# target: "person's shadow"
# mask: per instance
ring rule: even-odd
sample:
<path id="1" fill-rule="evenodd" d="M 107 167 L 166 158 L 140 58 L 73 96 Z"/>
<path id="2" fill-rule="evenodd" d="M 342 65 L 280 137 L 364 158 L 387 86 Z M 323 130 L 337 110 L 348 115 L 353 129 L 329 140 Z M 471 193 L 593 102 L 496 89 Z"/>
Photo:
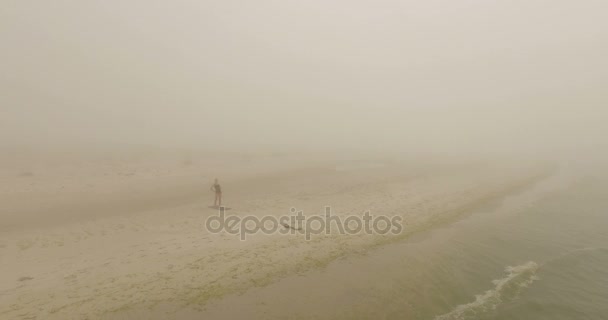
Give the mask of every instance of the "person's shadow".
<path id="1" fill-rule="evenodd" d="M 217 209 L 219 210 L 220 208 L 220 206 L 216 206 L 210 205 L 212 206 L 208 206 L 208 208 Z M 227 211 L 227 210 L 231 210 L 231 208 L 229 207 L 225 207 L 224 205 L 223 209 Z"/>

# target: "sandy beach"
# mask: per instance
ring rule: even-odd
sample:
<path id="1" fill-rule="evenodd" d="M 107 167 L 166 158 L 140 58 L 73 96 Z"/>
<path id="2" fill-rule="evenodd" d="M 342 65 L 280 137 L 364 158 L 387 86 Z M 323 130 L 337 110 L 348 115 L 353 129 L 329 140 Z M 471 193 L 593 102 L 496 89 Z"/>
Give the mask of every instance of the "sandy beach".
<path id="1" fill-rule="evenodd" d="M 184 1 L 87 1 L 59 0 L 51 1 L 2 1 L 0 20 L 0 320 L 232 319 L 401 320 L 540 320 L 605 319 L 608 312 L 608 96 L 605 89 L 608 82 L 608 1 L 392 1 L 226 1 L 222 0 Z"/>
<path id="2" fill-rule="evenodd" d="M 202 312 L 211 304 L 254 288 L 267 286 L 284 277 L 316 270 L 342 257 L 360 254 L 453 219 L 482 204 L 534 184 L 548 175 L 550 168 L 531 163 L 507 162 L 501 163 L 413 160 L 405 158 L 367 158 L 345 161 L 336 156 L 320 155 L 305 157 L 300 154 L 193 154 L 166 157 L 167 151 L 143 152 L 124 151 L 111 153 L 45 155 L 46 162 L 33 161 L 33 154 L 15 153 L 4 161 L 0 238 L 0 284 L 0 317 L 8 319 L 74 319 L 171 318 L 177 314 Z M 292 207 L 309 215 L 320 215 L 328 205 L 336 216 L 361 215 L 366 211 L 391 217 L 402 216 L 403 230 L 398 234 L 317 234 L 307 241 L 302 234 L 248 234 L 245 241 L 225 232 L 213 233 L 206 229 L 206 219 L 219 213 L 209 206 L 214 199 L 209 187 L 215 177 L 221 178 L 228 215 L 260 217 L 289 215 Z"/>

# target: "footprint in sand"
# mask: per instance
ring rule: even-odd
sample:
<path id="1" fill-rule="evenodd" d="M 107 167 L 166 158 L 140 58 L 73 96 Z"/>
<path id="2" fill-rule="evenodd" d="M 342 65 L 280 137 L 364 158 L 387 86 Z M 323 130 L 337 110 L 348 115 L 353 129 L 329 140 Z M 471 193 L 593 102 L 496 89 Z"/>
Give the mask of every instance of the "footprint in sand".
<path id="1" fill-rule="evenodd" d="M 28 276 L 25 276 L 21 277 L 17 280 L 20 282 L 26 281 L 34 279 L 33 277 Z"/>

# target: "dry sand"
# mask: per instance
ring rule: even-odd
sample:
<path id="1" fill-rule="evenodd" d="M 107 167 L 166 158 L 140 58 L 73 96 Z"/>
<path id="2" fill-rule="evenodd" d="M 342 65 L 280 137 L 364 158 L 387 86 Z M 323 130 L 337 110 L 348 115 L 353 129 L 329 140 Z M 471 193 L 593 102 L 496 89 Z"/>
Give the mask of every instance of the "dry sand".
<path id="1" fill-rule="evenodd" d="M 346 161 L 341 156 L 289 154 L 224 154 L 157 151 L 41 154 L 16 150 L 2 160 L 0 195 L 0 271 L 0 319 L 68 319 L 173 318 L 187 311 L 193 314 L 226 297 L 275 282 L 283 277 L 322 268 L 337 258 L 360 253 L 390 242 L 401 240 L 414 233 L 448 221 L 478 205 L 532 184 L 549 174 L 550 169 L 544 166 L 514 162 L 492 163 L 365 158 L 359 161 Z M 229 214 L 241 216 L 287 215 L 291 206 L 304 211 L 305 215 L 321 214 L 328 205 L 336 215 L 361 215 L 368 209 L 374 214 L 404 217 L 404 229 L 400 235 L 316 235 L 308 242 L 302 235 L 250 234 L 244 242 L 234 235 L 209 233 L 205 228 L 205 219 L 218 212 L 208 207 L 213 198 L 208 188 L 216 176 L 221 179 Z"/>

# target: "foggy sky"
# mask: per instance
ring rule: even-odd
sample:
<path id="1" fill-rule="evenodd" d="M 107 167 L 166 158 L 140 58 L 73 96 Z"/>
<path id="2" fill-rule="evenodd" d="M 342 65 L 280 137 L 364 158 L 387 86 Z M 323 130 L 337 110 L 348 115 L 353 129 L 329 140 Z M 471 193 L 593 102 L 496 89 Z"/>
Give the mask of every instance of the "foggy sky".
<path id="1" fill-rule="evenodd" d="M 585 151 L 607 148 L 608 54 L 608 1 L 468 0 L 362 0 L 150 1 L 65 1 L 4 0 L 0 2 L 0 106 L 1 144 L 28 144 L 116 142 L 227 148 L 270 146 L 334 147 L 436 151 L 446 150 Z"/>

